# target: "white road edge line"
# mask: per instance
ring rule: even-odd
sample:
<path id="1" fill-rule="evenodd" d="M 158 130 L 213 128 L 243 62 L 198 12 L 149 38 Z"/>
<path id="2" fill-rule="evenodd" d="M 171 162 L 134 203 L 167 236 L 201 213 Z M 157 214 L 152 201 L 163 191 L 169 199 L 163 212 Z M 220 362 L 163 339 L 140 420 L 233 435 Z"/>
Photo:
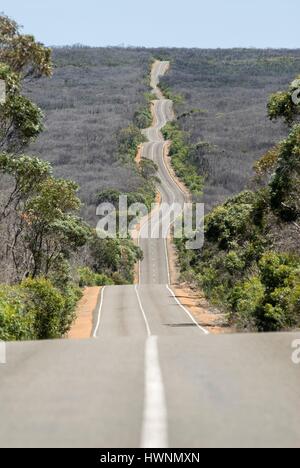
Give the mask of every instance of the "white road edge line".
<path id="1" fill-rule="evenodd" d="M 104 286 L 101 291 L 101 299 L 98 312 L 97 323 L 93 334 L 93 338 L 97 338 L 97 335 L 100 324 L 102 310 L 103 306 L 104 298 L 104 291 L 106 287 Z"/>
<path id="2" fill-rule="evenodd" d="M 148 449 L 168 448 L 168 428 L 167 411 L 165 391 L 162 377 L 162 373 L 159 360 L 158 339 L 156 336 L 151 336 L 146 340 L 145 357 L 145 394 L 143 420 L 141 443 L 141 448 Z"/>
<path id="3" fill-rule="evenodd" d="M 146 314 L 142 305 L 142 304 L 139 293 L 138 289 L 138 285 L 135 285 L 135 290 L 139 305 L 141 311 L 144 319 L 148 336 L 149 338 L 152 335 L 151 332 L 149 324 L 147 319 Z"/>
<path id="4" fill-rule="evenodd" d="M 167 271 L 168 281 L 169 285 L 171 283 L 170 266 L 169 262 L 168 245 L 167 246 L 168 239 L 166 238 L 164 239 L 165 251 L 166 261 Z"/>
<path id="5" fill-rule="evenodd" d="M 190 318 L 205 335 L 209 335 L 210 333 L 210 332 L 201 326 L 199 324 L 192 315 L 181 303 L 178 299 L 175 294 L 169 286 L 170 285 L 166 285 L 166 287 L 168 290 L 172 295 L 176 302 L 186 313 Z"/>
<path id="6" fill-rule="evenodd" d="M 186 199 L 186 195 L 187 195 L 179 185 L 175 179 L 172 176 L 169 169 L 166 164 L 164 155 L 163 153 L 163 157 L 162 161 L 165 168 L 167 172 L 168 176 L 171 181 L 176 187 L 184 196 L 184 199 Z M 168 143 L 169 142 L 165 142 L 164 148 Z"/>

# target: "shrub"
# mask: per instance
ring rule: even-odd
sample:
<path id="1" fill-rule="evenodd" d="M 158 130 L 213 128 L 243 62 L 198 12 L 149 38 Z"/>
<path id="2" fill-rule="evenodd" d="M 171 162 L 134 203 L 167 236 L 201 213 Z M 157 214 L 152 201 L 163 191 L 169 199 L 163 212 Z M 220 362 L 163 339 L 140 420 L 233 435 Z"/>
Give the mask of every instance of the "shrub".
<path id="1" fill-rule="evenodd" d="M 265 289 L 259 277 L 256 276 L 238 284 L 231 293 L 229 302 L 233 311 L 231 318 L 236 323 L 239 328 L 251 330 L 256 328 L 255 315 L 258 307 L 262 304 L 265 292 Z"/>
<path id="2" fill-rule="evenodd" d="M 53 286 L 49 280 L 42 278 L 37 279 L 28 279 L 22 282 L 21 287 L 26 293 L 26 308 L 34 317 L 34 323 L 35 335 L 37 339 L 45 339 L 60 338 L 65 331 L 64 325 L 65 321 L 63 315 L 65 311 L 65 302 L 61 293 Z"/>
<path id="3" fill-rule="evenodd" d="M 95 236 L 91 243 L 90 249 L 91 253 L 91 263 L 90 268 L 96 273 L 103 275 L 103 274 L 113 279 L 114 284 L 129 284 L 133 282 L 134 266 L 136 262 L 142 258 L 142 251 L 129 239 L 100 239 Z"/>
<path id="4" fill-rule="evenodd" d="M 80 287 L 93 286 L 99 286 L 110 285 L 114 284 L 113 280 L 107 276 L 103 274 L 99 274 L 94 272 L 88 267 L 83 267 L 78 269 L 79 279 L 79 285 Z"/>
<path id="5" fill-rule="evenodd" d="M 25 302 L 25 296 L 18 287 L 1 286 L 0 293 L 0 339 L 5 341 L 26 340 L 35 339 L 34 320 L 34 313 L 26 311 Z"/>
<path id="6" fill-rule="evenodd" d="M 229 248 L 232 242 L 238 243 L 243 242 L 246 238 L 250 239 L 255 236 L 255 230 L 254 221 L 252 217 L 256 199 L 256 195 L 251 192 L 243 192 L 243 193 L 230 199 L 224 204 L 214 209 L 206 218 L 206 240 L 219 243 L 219 247 L 225 250 Z"/>
<path id="7" fill-rule="evenodd" d="M 298 325 L 300 318 L 299 295 L 299 272 L 296 259 L 284 254 L 278 254 L 274 252 L 267 252 L 262 258 L 259 264 L 261 275 L 261 280 L 265 287 L 265 294 L 262 306 L 257 309 L 256 315 L 257 325 L 259 330 L 268 331 L 276 331 L 282 329 L 288 329 Z"/>
<path id="8" fill-rule="evenodd" d="M 271 205 L 274 211 L 279 214 L 284 221 L 295 221 L 300 215 L 300 125 L 295 125 L 292 131 L 286 140 L 283 141 L 280 146 L 278 163 L 274 177 L 270 184 L 271 198 Z"/>
<path id="9" fill-rule="evenodd" d="M 28 340 L 61 338 L 68 332 L 72 323 L 75 318 L 75 311 L 76 305 L 81 296 L 81 290 L 70 283 L 62 286 L 61 290 L 55 287 L 50 280 L 43 278 L 36 279 L 28 279 L 16 286 L 2 286 L 0 289 L 0 339 L 8 341 L 21 340 Z"/>
<path id="10" fill-rule="evenodd" d="M 193 195 L 197 197 L 202 195 L 204 182 L 204 178 L 199 174 L 196 167 L 192 163 L 192 155 L 194 151 L 194 146 L 190 145 L 186 142 L 186 133 L 180 130 L 177 124 L 173 123 L 169 123 L 164 127 L 163 132 L 165 139 L 171 140 L 170 154 L 173 167 L 177 176 L 182 179 Z"/>

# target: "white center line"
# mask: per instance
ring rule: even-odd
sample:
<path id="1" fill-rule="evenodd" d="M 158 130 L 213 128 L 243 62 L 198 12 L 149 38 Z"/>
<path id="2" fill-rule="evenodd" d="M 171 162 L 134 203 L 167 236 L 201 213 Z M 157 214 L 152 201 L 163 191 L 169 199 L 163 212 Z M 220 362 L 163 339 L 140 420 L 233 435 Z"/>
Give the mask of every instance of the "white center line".
<path id="1" fill-rule="evenodd" d="M 146 314 L 143 307 L 139 293 L 138 286 L 139 285 L 135 285 L 135 290 L 139 306 L 142 313 L 142 315 L 144 319 L 146 327 L 146 330 L 149 338 L 151 336 L 151 332 L 148 320 L 147 319 Z"/>
<path id="2" fill-rule="evenodd" d="M 168 433 L 167 416 L 165 392 L 159 360 L 158 341 L 157 337 L 152 336 L 147 338 L 145 353 L 145 395 L 143 421 L 141 444 L 141 448 L 168 448 Z"/>

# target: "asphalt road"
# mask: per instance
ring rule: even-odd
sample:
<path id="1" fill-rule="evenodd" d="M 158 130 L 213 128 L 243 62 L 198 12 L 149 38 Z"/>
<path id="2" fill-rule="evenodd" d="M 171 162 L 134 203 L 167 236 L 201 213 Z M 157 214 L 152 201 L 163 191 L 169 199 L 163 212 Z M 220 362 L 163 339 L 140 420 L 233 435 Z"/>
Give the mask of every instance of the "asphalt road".
<path id="1" fill-rule="evenodd" d="M 141 232 L 140 244 L 146 257 L 140 266 L 140 285 L 103 288 L 94 319 L 93 339 L 80 341 L 63 340 L 31 343 L 8 343 L 7 348 L 7 365 L 0 365 L 0 447 L 29 447 L 168 448 L 237 447 L 300 447 L 300 366 L 292 363 L 293 341 L 300 338 L 300 334 L 238 335 L 210 336 L 195 321 L 188 311 L 176 300 L 169 285 L 169 270 L 164 238 L 146 240 Z M 184 195 L 171 178 L 163 162 L 164 143 L 160 130 L 167 120 L 172 119 L 172 103 L 164 99 L 157 87 L 159 76 L 166 72 L 169 63 L 161 62 L 154 67 L 151 82 L 157 97 L 155 104 L 156 126 L 146 131 L 149 141 L 143 148 L 143 156 L 155 160 L 159 167 L 160 187 L 163 202 L 184 204 Z M 154 229 L 160 225 L 159 219 L 154 224 Z M 146 223 L 141 231 L 149 229 Z"/>
<path id="2" fill-rule="evenodd" d="M 8 364 L 0 367 L 0 447 L 84 447 L 111 448 L 160 447 L 183 448 L 222 447 L 300 447 L 300 367 L 291 363 L 291 344 L 300 334 L 276 334 L 272 335 L 198 336 L 162 336 L 145 340 L 145 336 L 131 336 L 127 338 L 103 338 L 96 340 L 8 344 Z"/>
<path id="3" fill-rule="evenodd" d="M 100 312 L 98 309 L 94 333 L 94 337 L 112 337 L 143 336 L 147 331 L 149 335 L 172 335 L 177 336 L 181 334 L 192 336 L 196 334 L 207 334 L 206 330 L 196 327 L 194 322 L 187 310 L 181 307 L 174 297 L 169 285 L 170 281 L 169 261 L 166 241 L 169 231 L 169 226 L 172 218 L 168 221 L 168 207 L 175 203 L 183 207 L 185 200 L 185 195 L 171 177 L 164 161 L 164 148 L 166 144 L 160 130 L 174 117 L 172 101 L 164 99 L 158 87 L 159 79 L 168 69 L 169 62 L 158 62 L 152 72 L 151 80 L 154 96 L 158 99 L 154 100 L 154 126 L 143 131 L 149 142 L 143 145 L 142 157 L 152 160 L 157 164 L 162 207 L 157 209 L 153 217 L 143 224 L 140 234 L 139 244 L 144 254 L 144 258 L 140 265 L 139 272 L 139 285 L 133 286 L 108 287 L 104 289 Z M 162 226 L 166 226 L 163 233 Z M 150 327 L 146 326 L 149 321 Z"/>

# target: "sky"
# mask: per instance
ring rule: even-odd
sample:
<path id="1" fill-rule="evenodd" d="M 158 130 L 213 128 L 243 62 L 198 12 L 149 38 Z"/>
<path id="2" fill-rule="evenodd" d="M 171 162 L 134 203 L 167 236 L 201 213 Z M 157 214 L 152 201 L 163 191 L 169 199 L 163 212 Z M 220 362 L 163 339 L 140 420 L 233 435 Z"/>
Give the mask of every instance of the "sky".
<path id="1" fill-rule="evenodd" d="M 300 0 L 152 0 L 148 2 L 139 0 L 1 0 L 0 10 L 24 26 L 24 32 L 34 34 L 37 39 L 47 45 L 64 45 L 81 44 L 93 46 L 121 45 L 130 46 L 158 47 L 162 46 L 169 47 L 230 48 L 234 47 L 281 48 L 300 48 L 299 22 L 300 18 Z"/>

